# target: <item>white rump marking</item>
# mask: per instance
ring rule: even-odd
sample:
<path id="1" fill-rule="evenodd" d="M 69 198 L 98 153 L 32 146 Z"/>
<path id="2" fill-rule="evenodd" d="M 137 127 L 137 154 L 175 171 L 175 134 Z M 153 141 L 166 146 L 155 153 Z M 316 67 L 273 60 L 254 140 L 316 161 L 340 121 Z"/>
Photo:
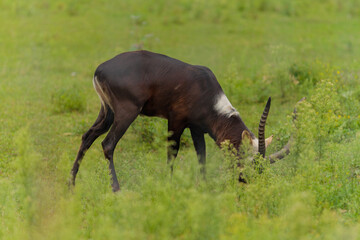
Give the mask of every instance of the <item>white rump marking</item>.
<path id="1" fill-rule="evenodd" d="M 228 117 L 229 118 L 232 116 L 239 116 L 239 114 L 236 110 L 231 104 L 225 94 L 221 93 L 217 98 L 216 102 L 215 103 L 214 108 L 219 115 L 223 115 Z"/>
<path id="2" fill-rule="evenodd" d="M 97 76 L 94 76 L 93 80 L 93 84 L 96 91 L 100 99 L 102 105 L 105 107 L 105 104 L 109 105 L 112 110 L 113 110 L 112 105 L 111 107 L 109 99 L 108 97 L 104 92 L 97 79 Z"/>

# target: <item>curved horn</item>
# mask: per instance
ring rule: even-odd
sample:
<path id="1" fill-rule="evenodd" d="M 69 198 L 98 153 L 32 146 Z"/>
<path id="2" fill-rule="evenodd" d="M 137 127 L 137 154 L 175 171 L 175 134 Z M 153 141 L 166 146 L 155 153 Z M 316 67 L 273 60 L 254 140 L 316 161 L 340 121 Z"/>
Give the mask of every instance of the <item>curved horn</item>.
<path id="1" fill-rule="evenodd" d="M 266 105 L 260 120 L 259 126 L 258 137 L 259 141 L 258 148 L 259 153 L 265 158 L 266 147 L 265 144 L 265 126 L 267 118 L 269 113 L 271 102 L 271 97 L 269 97 L 269 98 Z"/>

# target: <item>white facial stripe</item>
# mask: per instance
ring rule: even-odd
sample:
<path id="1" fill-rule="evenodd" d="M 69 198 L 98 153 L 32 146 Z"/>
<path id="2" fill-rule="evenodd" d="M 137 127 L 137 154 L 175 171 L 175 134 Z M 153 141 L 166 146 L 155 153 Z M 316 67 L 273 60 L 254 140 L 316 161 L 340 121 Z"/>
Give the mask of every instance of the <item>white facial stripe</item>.
<path id="1" fill-rule="evenodd" d="M 217 99 L 215 103 L 214 108 L 219 115 L 223 115 L 228 117 L 229 118 L 234 115 L 239 116 L 239 114 L 236 110 L 231 104 L 225 95 L 226 94 L 221 93 L 217 98 Z"/>
<path id="2" fill-rule="evenodd" d="M 252 139 L 252 144 L 255 151 L 258 151 L 259 143 L 259 142 L 258 138 L 254 138 L 256 139 Z"/>

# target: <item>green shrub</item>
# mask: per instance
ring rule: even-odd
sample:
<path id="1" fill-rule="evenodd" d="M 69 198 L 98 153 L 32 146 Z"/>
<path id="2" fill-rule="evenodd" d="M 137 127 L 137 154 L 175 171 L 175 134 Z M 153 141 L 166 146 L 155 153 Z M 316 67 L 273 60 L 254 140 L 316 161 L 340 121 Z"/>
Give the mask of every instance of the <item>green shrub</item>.
<path id="1" fill-rule="evenodd" d="M 248 0 L 238 1 L 214 0 L 146 1 L 142 0 L 124 1 L 48 1 L 2 0 L 0 18 L 6 28 L 0 28 L 1 35 L 0 106 L 0 239 L 359 239 L 360 191 L 360 92 L 356 40 L 359 34 L 358 30 L 359 1 L 327 0 Z M 122 191 L 111 193 L 109 170 L 101 146 L 104 134 L 95 141 L 82 162 L 75 187 L 69 192 L 67 185 L 70 170 L 81 140 L 79 135 L 85 132 L 97 116 L 99 102 L 89 80 L 96 66 L 118 52 L 128 49 L 133 43 L 135 48 L 148 48 L 191 63 L 209 66 L 216 74 L 226 94 L 251 129 L 256 129 L 260 111 L 269 95 L 274 97 L 266 131 L 273 133 L 277 142 L 272 144 L 273 149 L 280 149 L 293 134 L 296 142 L 289 156 L 271 165 L 262 158 L 255 159 L 262 167 L 262 174 L 250 158 L 241 159 L 230 149 L 219 150 L 210 136 L 206 135 L 207 173 L 206 182 L 202 178 L 189 132 L 185 132 L 181 142 L 192 147 L 180 150 L 172 177 L 166 161 L 167 122 L 158 118 L 138 118 L 119 143 L 113 158 Z M 308 99 L 298 106 L 298 118 L 293 125 L 291 115 L 285 120 L 285 115 L 291 113 L 293 106 L 304 94 Z M 79 73 L 74 87 L 63 81 L 72 72 Z M 241 170 L 249 184 L 238 183 L 237 178 Z M 319 61 L 315 58 L 341 65 L 341 69 Z M 49 110 L 63 115 L 40 111 L 49 107 L 46 100 L 51 100 Z M 89 110 L 86 114 L 73 112 L 82 110 Z"/>
<path id="2" fill-rule="evenodd" d="M 133 130 L 137 137 L 137 141 L 141 142 L 145 144 L 144 146 L 148 146 L 153 150 L 155 150 L 166 145 L 168 135 L 167 128 L 167 121 L 158 118 L 144 117 L 138 117 L 135 122 L 131 125 Z M 187 128 L 181 136 L 180 147 L 185 148 L 192 146 L 192 142 L 190 132 Z"/>
<path id="3" fill-rule="evenodd" d="M 292 77 L 295 84 L 302 84 L 315 85 L 317 82 L 318 81 L 317 76 L 314 75 L 313 70 L 310 66 L 303 64 L 297 64 L 295 63 L 290 66 L 288 71 L 291 77 Z"/>
<path id="4" fill-rule="evenodd" d="M 51 102 L 52 102 L 53 107 L 53 111 L 56 113 L 61 113 L 72 112 L 76 111 L 81 112 L 85 110 L 85 99 L 83 95 L 80 90 L 76 87 L 75 86 L 71 88 L 63 88 L 58 90 L 52 94 Z"/>

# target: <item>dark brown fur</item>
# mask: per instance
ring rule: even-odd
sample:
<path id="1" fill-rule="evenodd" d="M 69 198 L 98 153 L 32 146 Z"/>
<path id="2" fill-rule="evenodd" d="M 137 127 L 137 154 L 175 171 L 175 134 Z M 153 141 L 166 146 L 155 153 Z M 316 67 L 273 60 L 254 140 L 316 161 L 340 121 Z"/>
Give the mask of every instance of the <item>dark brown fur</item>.
<path id="1" fill-rule="evenodd" d="M 208 132 L 218 145 L 227 138 L 237 149 L 240 145 L 242 140 L 242 133 L 245 129 L 252 134 L 239 116 L 228 117 L 220 114 L 213 108 L 218 96 L 224 93 L 213 73 L 207 67 L 191 65 L 163 55 L 145 51 L 136 51 L 123 53 L 100 65 L 95 71 L 94 80 L 95 87 L 102 100 L 102 106 L 98 117 L 93 126 L 83 136 L 80 148 L 72 170 L 72 183 L 74 184 L 80 163 L 86 151 L 96 138 L 110 129 L 108 134 L 102 143 L 105 156 L 109 161 L 109 166 L 113 182 L 112 186 L 114 191 L 120 190 L 113 163 L 113 153 L 117 143 L 130 125 L 138 115 L 155 116 L 162 117 L 168 120 L 168 131 L 172 133 L 168 140 L 173 142 L 168 151 L 168 162 L 172 165 L 172 161 L 177 155 L 181 136 L 185 128 L 190 128 L 191 134 L 199 160 L 202 165 L 202 171 L 205 175 L 205 145 L 204 134 Z"/>

